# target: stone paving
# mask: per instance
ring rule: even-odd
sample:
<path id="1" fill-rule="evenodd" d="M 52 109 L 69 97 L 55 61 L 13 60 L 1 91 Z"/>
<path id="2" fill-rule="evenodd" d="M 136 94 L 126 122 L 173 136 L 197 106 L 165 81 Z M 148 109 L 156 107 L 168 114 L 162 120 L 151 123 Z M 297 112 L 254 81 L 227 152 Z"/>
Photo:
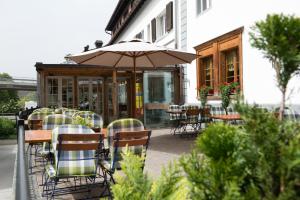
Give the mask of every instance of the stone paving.
<path id="1" fill-rule="evenodd" d="M 145 165 L 144 172 L 148 174 L 151 178 L 156 179 L 160 174 L 163 167 L 168 165 L 171 162 L 177 159 L 182 155 L 190 152 L 195 141 L 195 137 L 181 137 L 177 135 L 175 136 L 170 134 L 170 129 L 162 129 L 158 130 L 153 130 L 147 154 Z M 33 169 L 33 173 L 30 177 L 32 183 L 34 187 L 32 189 L 36 199 L 42 199 L 41 195 L 42 189 L 42 182 L 41 178 L 42 172 L 42 167 L 38 166 Z M 77 194 L 73 193 L 71 194 L 55 196 L 55 199 L 86 199 L 88 194 L 86 193 L 81 193 Z M 96 196 L 100 194 L 103 187 L 99 184 L 92 188 L 92 196 Z M 63 187 L 68 186 L 72 186 L 74 184 L 73 180 L 68 182 L 65 182 Z M 94 198 L 99 200 L 99 197 Z"/>

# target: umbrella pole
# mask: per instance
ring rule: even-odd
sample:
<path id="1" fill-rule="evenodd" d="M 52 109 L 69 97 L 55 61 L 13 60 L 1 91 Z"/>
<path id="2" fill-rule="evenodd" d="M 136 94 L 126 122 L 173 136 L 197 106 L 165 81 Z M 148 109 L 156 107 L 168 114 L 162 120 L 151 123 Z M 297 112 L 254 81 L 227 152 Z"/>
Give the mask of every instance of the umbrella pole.
<path id="1" fill-rule="evenodd" d="M 112 82 L 113 80 L 112 91 L 112 97 L 113 113 L 113 119 L 116 119 L 117 117 L 117 98 L 118 94 L 116 93 L 118 93 L 117 86 L 117 73 L 115 68 L 113 71 Z"/>
<path id="2" fill-rule="evenodd" d="M 133 57 L 133 65 L 134 69 L 133 74 L 133 87 L 132 98 L 133 104 L 132 102 L 133 108 L 133 115 L 132 115 L 134 119 L 136 116 L 136 57 Z"/>

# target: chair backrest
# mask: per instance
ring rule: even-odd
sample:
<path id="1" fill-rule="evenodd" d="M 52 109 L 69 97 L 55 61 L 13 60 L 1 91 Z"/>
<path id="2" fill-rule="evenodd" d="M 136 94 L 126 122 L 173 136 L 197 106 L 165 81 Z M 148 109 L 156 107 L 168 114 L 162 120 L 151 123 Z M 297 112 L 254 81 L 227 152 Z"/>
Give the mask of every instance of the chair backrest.
<path id="1" fill-rule="evenodd" d="M 181 114 L 179 113 L 169 113 L 170 119 L 171 120 L 179 120 L 181 118 Z M 169 106 L 168 110 L 171 111 L 175 111 L 175 112 L 179 111 L 177 112 L 181 111 L 181 109 L 179 105 L 169 105 Z"/>
<path id="2" fill-rule="evenodd" d="M 62 125 L 55 128 L 52 132 L 52 141 L 54 153 L 56 173 L 56 176 L 60 177 L 77 176 L 83 176 L 88 175 L 92 176 L 96 174 L 97 170 L 98 161 L 99 157 L 98 158 L 99 153 L 102 148 L 103 138 L 101 134 L 95 134 L 93 130 L 87 127 L 80 125 L 68 124 L 70 125 Z"/>
<path id="3" fill-rule="evenodd" d="M 53 114 L 45 117 L 43 121 L 43 129 L 46 130 L 50 130 L 55 128 L 60 125 L 67 124 L 72 124 L 73 121 L 71 117 L 65 115 L 59 114 Z"/>
<path id="4" fill-rule="evenodd" d="M 210 105 L 206 105 L 206 106 L 200 109 L 200 118 L 201 122 L 205 123 L 207 122 L 211 122 L 211 115 L 210 110 L 211 112 L 211 107 Z"/>
<path id="5" fill-rule="evenodd" d="M 74 113 L 72 117 L 74 119 L 76 119 L 76 116 L 79 116 L 85 119 L 91 126 L 91 128 L 101 128 L 99 129 L 103 128 L 103 118 L 101 117 L 102 116 L 91 111 L 80 111 L 75 113 Z"/>
<path id="6" fill-rule="evenodd" d="M 122 119 L 116 120 L 110 123 L 107 127 L 107 136 L 108 144 L 110 152 L 111 161 L 110 165 L 112 170 L 116 169 L 115 168 L 119 169 L 121 164 L 118 162 L 122 160 L 121 153 L 125 148 L 126 147 L 118 147 L 116 152 L 116 149 L 114 143 L 115 137 L 118 132 L 126 132 L 143 131 L 145 130 L 143 124 L 140 120 L 131 118 L 124 118 L 126 119 Z M 138 147 L 129 147 L 130 150 L 134 150 L 134 152 L 138 154 L 142 152 L 143 146 L 139 145 Z"/>
<path id="7" fill-rule="evenodd" d="M 41 108 L 39 108 L 34 110 L 33 113 L 37 112 L 42 113 L 54 113 L 54 109 L 45 107 Z"/>
<path id="8" fill-rule="evenodd" d="M 138 155 L 142 155 L 143 151 L 144 151 L 145 155 L 148 148 L 148 145 L 150 140 L 151 132 L 150 130 L 145 130 L 141 131 L 131 131 L 117 132 L 114 137 L 113 139 L 112 146 L 111 165 L 111 169 L 113 170 L 117 168 L 118 170 L 120 167 L 120 163 L 119 163 L 122 159 L 121 154 L 120 156 L 121 151 L 119 150 L 122 150 L 127 147 L 130 150 L 134 152 L 134 154 Z"/>
<path id="9" fill-rule="evenodd" d="M 79 151 L 92 150 L 96 150 L 98 151 L 101 145 L 100 141 L 102 141 L 102 134 L 97 133 L 99 134 L 94 133 L 90 134 L 80 134 L 76 133 L 72 134 L 71 133 L 67 134 L 59 134 L 58 137 L 58 143 L 56 149 L 59 151 Z"/>
<path id="10" fill-rule="evenodd" d="M 42 129 L 42 121 L 49 115 L 51 115 L 55 113 L 51 111 L 45 111 L 43 112 L 35 112 L 31 113 L 28 117 L 28 125 L 29 129 Z"/>
<path id="11" fill-rule="evenodd" d="M 65 110 L 61 113 L 64 115 L 70 116 L 71 118 L 77 111 L 78 113 L 78 110 L 72 109 L 69 109 Z"/>
<path id="12" fill-rule="evenodd" d="M 54 110 L 55 114 L 64 114 L 62 113 L 66 110 L 68 110 L 68 108 L 62 107 L 58 108 L 57 108 Z"/>

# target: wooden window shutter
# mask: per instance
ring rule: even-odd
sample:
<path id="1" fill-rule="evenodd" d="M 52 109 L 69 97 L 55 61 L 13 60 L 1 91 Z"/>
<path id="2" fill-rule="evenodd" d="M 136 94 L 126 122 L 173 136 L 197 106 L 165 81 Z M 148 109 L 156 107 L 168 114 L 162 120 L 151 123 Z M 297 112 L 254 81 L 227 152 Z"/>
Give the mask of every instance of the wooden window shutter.
<path id="1" fill-rule="evenodd" d="M 152 42 L 155 42 L 156 40 L 156 19 L 154 19 L 156 18 L 152 19 L 151 23 L 152 35 Z"/>
<path id="2" fill-rule="evenodd" d="M 167 32 L 168 32 L 173 29 L 173 3 L 172 1 L 170 2 L 166 5 L 166 28 Z"/>

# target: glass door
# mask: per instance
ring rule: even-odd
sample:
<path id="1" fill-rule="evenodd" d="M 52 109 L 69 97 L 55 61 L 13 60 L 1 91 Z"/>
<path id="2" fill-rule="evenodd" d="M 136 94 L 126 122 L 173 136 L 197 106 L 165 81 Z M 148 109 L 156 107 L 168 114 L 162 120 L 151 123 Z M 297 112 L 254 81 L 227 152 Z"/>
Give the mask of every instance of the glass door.
<path id="1" fill-rule="evenodd" d="M 92 78 L 79 78 L 78 81 L 78 105 L 81 110 L 90 110 L 99 114 L 103 115 L 103 81 L 102 79 Z"/>

